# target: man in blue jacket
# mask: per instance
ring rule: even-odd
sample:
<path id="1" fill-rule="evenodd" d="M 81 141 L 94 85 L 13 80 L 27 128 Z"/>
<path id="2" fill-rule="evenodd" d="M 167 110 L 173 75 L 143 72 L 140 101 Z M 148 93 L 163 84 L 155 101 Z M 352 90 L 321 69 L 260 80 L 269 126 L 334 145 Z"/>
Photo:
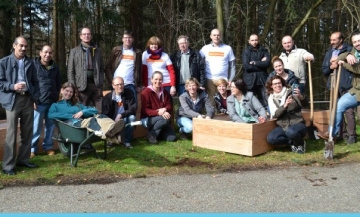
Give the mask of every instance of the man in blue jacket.
<path id="1" fill-rule="evenodd" d="M 29 162 L 33 125 L 33 111 L 34 103 L 37 103 L 39 96 L 39 84 L 36 75 L 36 70 L 31 59 L 26 56 L 27 41 L 23 36 L 19 36 L 14 40 L 13 47 L 13 51 L 10 55 L 5 57 L 0 60 L 0 102 L 2 106 L 6 111 L 7 123 L 7 129 L 4 147 L 4 153 L 2 165 L 2 170 L 4 174 L 11 175 L 15 175 L 15 166 L 31 168 L 35 168 L 38 166 Z M 16 146 L 18 119 L 20 118 L 20 134 L 21 138 L 17 154 L 17 144 Z"/>
<path id="2" fill-rule="evenodd" d="M 328 76 L 328 87 L 330 87 L 330 74 L 338 70 L 338 56 L 345 52 L 350 52 L 353 47 L 344 42 L 344 35 L 340 32 L 333 32 L 330 37 L 330 41 L 331 47 L 327 51 L 324 58 L 322 65 L 322 71 L 324 76 Z M 352 144 L 356 142 L 356 131 L 355 112 L 354 108 L 348 108 L 345 113 L 346 122 L 347 139 L 347 144 Z M 353 76 L 351 72 L 342 67 L 341 74 L 339 90 L 339 97 L 343 95 L 348 92 L 348 91 L 352 86 L 352 80 Z M 341 131 L 346 135 L 345 129 Z M 319 136 L 323 137 L 320 132 Z M 346 136 L 342 135 L 344 139 Z"/>
<path id="3" fill-rule="evenodd" d="M 43 126 L 43 122 L 45 119 L 45 126 L 43 144 L 42 142 L 43 149 L 47 155 L 54 155 L 55 153 L 53 149 L 52 134 L 53 136 L 54 125 L 53 121 L 47 117 L 48 112 L 50 107 L 52 103 L 58 101 L 60 89 L 61 89 L 61 82 L 59 68 L 52 59 L 52 50 L 50 46 L 46 45 L 42 47 L 40 53 L 40 57 L 34 59 L 34 64 L 36 69 L 37 77 L 39 81 L 40 93 L 39 104 L 34 106 L 34 112 L 33 135 L 31 147 L 31 153 L 30 158 L 34 157 L 37 151 L 37 147 L 42 130 Z"/>

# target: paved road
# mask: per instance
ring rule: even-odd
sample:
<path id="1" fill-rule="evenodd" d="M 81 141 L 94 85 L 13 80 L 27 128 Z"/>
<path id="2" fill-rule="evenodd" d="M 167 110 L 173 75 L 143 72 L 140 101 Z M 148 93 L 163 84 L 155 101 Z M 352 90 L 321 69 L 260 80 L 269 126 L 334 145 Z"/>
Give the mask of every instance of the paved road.
<path id="1" fill-rule="evenodd" d="M 328 167 L 307 167 L 251 171 L 232 173 L 193 175 L 179 175 L 139 179 L 131 179 L 112 184 L 100 185 L 55 186 L 21 187 L 7 188 L 0 190 L 0 212 L 360 212 L 360 163 L 353 164 L 339 165 L 332 168 Z"/>

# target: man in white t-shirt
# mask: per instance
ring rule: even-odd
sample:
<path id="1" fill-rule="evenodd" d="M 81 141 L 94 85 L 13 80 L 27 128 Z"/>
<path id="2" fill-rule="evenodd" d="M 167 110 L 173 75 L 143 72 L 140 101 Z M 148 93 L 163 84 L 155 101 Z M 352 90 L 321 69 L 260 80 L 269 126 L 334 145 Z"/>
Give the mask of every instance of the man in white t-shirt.
<path id="1" fill-rule="evenodd" d="M 200 54 L 205 58 L 205 68 L 206 86 L 206 90 L 213 103 L 213 98 L 217 90 L 217 80 L 222 78 L 226 80 L 230 83 L 234 79 L 236 70 L 235 65 L 235 57 L 233 51 L 231 47 L 222 43 L 221 38 L 220 31 L 217 29 L 212 29 L 210 36 L 211 40 L 212 40 L 210 44 L 206 45 L 200 50 Z"/>
<path id="2" fill-rule="evenodd" d="M 122 46 L 117 46 L 113 48 L 110 56 L 109 61 L 105 68 L 105 74 L 108 82 L 111 84 L 114 77 L 123 77 L 125 85 L 125 89 L 130 89 L 133 93 L 135 98 L 135 102 L 137 102 L 137 92 L 140 92 L 142 89 L 141 73 L 142 67 L 142 54 L 141 50 L 133 47 L 133 42 L 134 40 L 131 32 L 125 30 L 123 34 L 122 40 L 123 44 Z"/>

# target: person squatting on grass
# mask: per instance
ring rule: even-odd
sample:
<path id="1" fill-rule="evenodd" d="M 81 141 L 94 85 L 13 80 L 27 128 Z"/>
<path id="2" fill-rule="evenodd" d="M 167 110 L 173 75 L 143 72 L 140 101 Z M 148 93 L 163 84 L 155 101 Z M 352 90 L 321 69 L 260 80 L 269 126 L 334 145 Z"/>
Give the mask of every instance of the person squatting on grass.
<path id="1" fill-rule="evenodd" d="M 232 95 L 227 98 L 227 105 L 229 117 L 233 122 L 248 123 L 265 123 L 267 118 L 265 109 L 263 105 L 255 96 L 252 92 L 248 91 L 245 82 L 241 79 L 231 83 L 231 93 Z"/>
<path id="2" fill-rule="evenodd" d="M 204 90 L 200 89 L 200 84 L 196 78 L 190 77 L 185 83 L 186 91 L 179 96 L 180 105 L 178 109 L 176 121 L 179 127 L 180 139 L 187 139 L 187 134 L 191 133 L 193 129 L 193 118 L 210 119 L 214 116 L 215 112 L 208 95 Z M 201 114 L 205 108 L 206 115 Z"/>
<path id="3" fill-rule="evenodd" d="M 89 107 L 79 103 L 75 94 L 77 90 L 74 84 L 67 82 L 62 85 L 60 93 L 60 97 L 58 102 L 52 104 L 49 110 L 48 117 L 52 119 L 58 119 L 72 126 L 79 127 L 86 127 L 90 131 L 95 131 L 95 134 L 102 138 L 110 142 L 119 144 L 122 142 L 121 137 L 121 132 L 124 127 L 124 121 L 122 120 L 115 122 L 110 118 L 105 115 L 98 115 L 98 110 L 93 107 Z"/>
<path id="4" fill-rule="evenodd" d="M 151 81 L 152 84 L 147 87 L 142 91 L 141 96 L 141 120 L 142 124 L 148 131 L 147 138 L 150 144 L 158 144 L 158 139 L 163 139 L 172 142 L 176 141 L 176 136 L 174 131 L 171 125 L 171 112 L 173 109 L 171 101 L 171 96 L 167 90 L 162 86 L 163 79 L 163 75 L 160 71 L 156 71 L 152 74 Z"/>
<path id="5" fill-rule="evenodd" d="M 227 114 L 228 114 L 227 107 L 227 101 L 226 103 L 227 97 L 231 95 L 231 90 L 227 90 L 228 84 L 227 80 L 226 80 L 222 78 L 220 79 L 218 79 L 216 83 L 217 91 L 214 96 L 214 102 L 218 113 Z"/>
<path id="6" fill-rule="evenodd" d="M 136 113 L 136 103 L 134 95 L 132 90 L 125 88 L 124 78 L 120 77 L 113 77 L 112 84 L 113 90 L 104 96 L 102 103 L 102 114 L 106 115 L 112 119 L 116 122 L 123 120 L 126 124 L 125 128 L 125 132 L 124 138 L 125 136 L 124 146 L 129 149 L 132 148 L 130 143 L 132 139 L 134 128 L 130 123 L 134 122 L 136 119 L 135 115 Z"/>
<path id="7" fill-rule="evenodd" d="M 268 94 L 270 94 L 268 100 L 269 109 L 270 109 L 271 118 L 276 118 L 277 127 L 268 133 L 267 138 L 267 142 L 274 146 L 283 145 L 287 145 L 291 147 L 292 151 L 301 154 L 305 153 L 306 149 L 306 143 L 304 139 L 303 139 L 307 132 L 304 120 L 301 113 L 301 109 L 307 102 L 306 98 L 300 92 L 299 88 L 292 89 L 287 87 L 285 80 L 281 76 L 275 75 L 268 82 L 266 86 Z"/>

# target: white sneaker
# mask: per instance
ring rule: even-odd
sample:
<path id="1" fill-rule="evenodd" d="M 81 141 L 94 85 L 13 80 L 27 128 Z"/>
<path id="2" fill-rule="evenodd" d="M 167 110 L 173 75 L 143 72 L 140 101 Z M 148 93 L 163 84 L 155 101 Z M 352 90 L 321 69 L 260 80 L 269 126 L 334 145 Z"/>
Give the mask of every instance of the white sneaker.
<path id="1" fill-rule="evenodd" d="M 135 121 L 130 123 L 131 126 L 142 125 L 142 122 L 140 121 Z"/>

